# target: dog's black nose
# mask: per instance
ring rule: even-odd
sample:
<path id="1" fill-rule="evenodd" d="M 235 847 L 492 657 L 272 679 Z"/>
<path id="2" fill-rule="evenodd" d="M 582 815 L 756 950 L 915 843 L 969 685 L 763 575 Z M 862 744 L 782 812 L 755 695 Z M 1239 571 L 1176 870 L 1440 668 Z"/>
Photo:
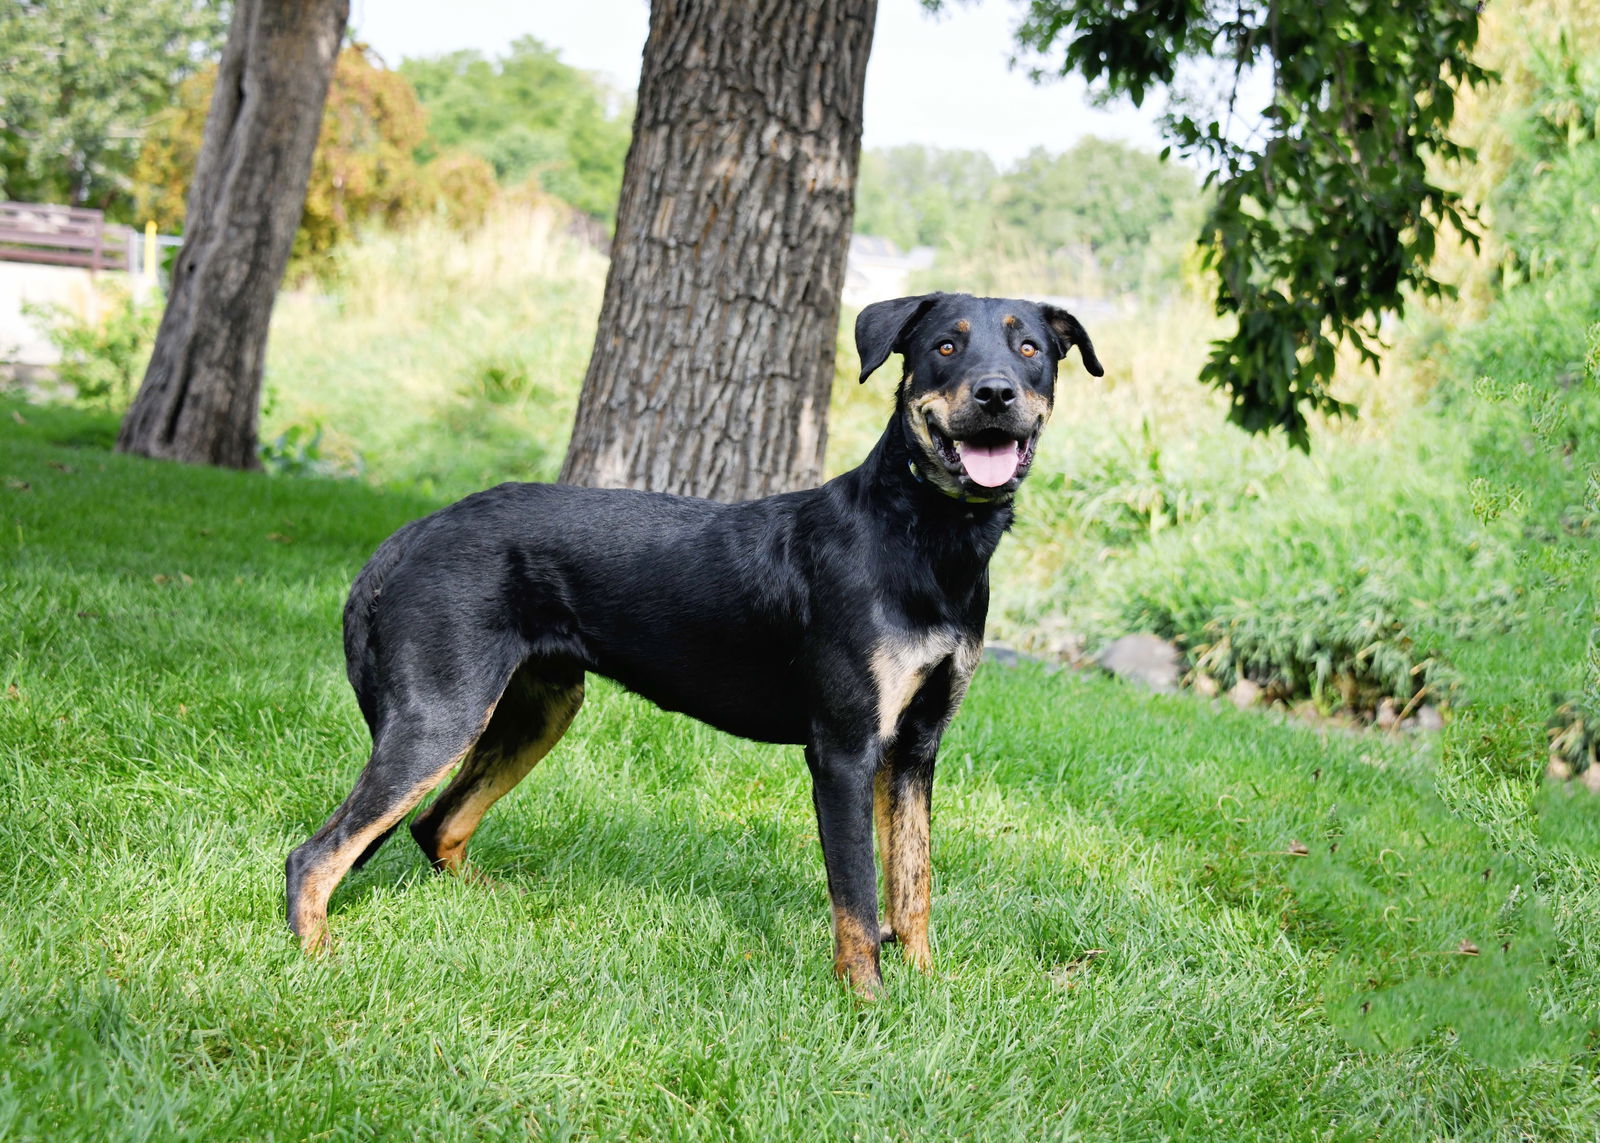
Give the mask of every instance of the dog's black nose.
<path id="1" fill-rule="evenodd" d="M 993 413 L 1001 412 L 1015 401 L 1017 394 L 1015 387 L 1010 381 L 999 377 L 980 380 L 973 389 L 973 398 L 986 412 Z"/>

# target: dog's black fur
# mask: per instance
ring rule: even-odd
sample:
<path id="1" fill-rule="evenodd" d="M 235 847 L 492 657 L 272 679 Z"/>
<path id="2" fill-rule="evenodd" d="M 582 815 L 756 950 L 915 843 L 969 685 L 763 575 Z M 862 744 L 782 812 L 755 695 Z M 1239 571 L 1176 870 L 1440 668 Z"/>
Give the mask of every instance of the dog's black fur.
<path id="1" fill-rule="evenodd" d="M 454 781 L 410 826 L 435 867 L 460 869 L 467 839 L 490 804 L 517 783 L 563 733 L 581 702 L 585 671 L 605 675 L 658 704 L 746 738 L 805 746 L 834 917 L 836 971 L 863 992 L 878 986 L 880 943 L 897 939 L 914 965 L 928 967 L 928 817 L 935 753 L 980 655 L 988 598 L 987 563 L 1012 519 L 1012 498 L 1051 410 L 1058 362 L 1075 345 L 1091 374 L 1103 372 L 1081 324 L 1066 311 L 1032 302 L 936 294 L 873 304 L 855 326 L 863 381 L 895 351 L 906 360 L 894 416 L 863 464 L 816 489 L 731 504 L 647 492 L 504 483 L 404 527 L 382 545 L 355 581 L 344 615 L 348 674 L 374 741 L 371 758 L 345 802 L 287 861 L 288 918 L 309 951 L 325 941 L 327 898 L 345 873 L 369 857 L 419 800 L 459 763 Z M 1012 477 L 991 488 L 969 476 L 960 453 L 985 444 L 1019 462 Z M 885 870 L 887 923 L 880 928 L 872 841 L 875 817 Z"/>

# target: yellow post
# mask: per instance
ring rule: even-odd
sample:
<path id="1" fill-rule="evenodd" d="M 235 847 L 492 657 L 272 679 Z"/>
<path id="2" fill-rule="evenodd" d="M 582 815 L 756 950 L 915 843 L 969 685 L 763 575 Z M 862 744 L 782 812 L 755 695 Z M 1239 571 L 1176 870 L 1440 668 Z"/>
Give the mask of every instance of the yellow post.
<path id="1" fill-rule="evenodd" d="M 148 220 L 145 229 L 145 239 L 143 253 L 143 270 L 144 276 L 148 281 L 153 283 L 156 279 L 157 269 L 157 228 L 154 220 Z"/>

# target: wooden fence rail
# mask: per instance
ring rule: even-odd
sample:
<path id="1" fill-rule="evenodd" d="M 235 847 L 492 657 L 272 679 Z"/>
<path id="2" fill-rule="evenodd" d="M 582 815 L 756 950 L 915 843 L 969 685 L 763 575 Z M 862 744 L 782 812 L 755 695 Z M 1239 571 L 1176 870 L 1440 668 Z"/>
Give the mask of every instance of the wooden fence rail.
<path id="1" fill-rule="evenodd" d="M 107 225 L 101 211 L 46 204 L 0 202 L 0 261 L 38 263 L 101 270 L 131 271 L 131 229 L 125 226 Z"/>

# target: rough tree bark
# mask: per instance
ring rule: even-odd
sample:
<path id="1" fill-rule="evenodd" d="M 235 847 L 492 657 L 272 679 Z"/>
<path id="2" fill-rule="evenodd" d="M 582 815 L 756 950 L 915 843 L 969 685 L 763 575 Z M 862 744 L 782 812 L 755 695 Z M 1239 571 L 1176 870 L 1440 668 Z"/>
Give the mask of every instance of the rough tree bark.
<path id="1" fill-rule="evenodd" d="M 271 310 L 299 223 L 329 83 L 348 15 L 349 0 L 237 0 L 187 201 L 185 241 L 173 270 L 170 293 L 146 376 L 121 428 L 116 448 L 139 455 L 238 468 L 256 468 L 257 419 L 265 348 Z"/>
<path id="2" fill-rule="evenodd" d="M 561 479 L 589 485 L 638 487 L 733 500 L 814 484 L 821 474 L 838 317 L 859 157 L 864 79 L 877 0 L 654 0 L 602 312 Z"/>

